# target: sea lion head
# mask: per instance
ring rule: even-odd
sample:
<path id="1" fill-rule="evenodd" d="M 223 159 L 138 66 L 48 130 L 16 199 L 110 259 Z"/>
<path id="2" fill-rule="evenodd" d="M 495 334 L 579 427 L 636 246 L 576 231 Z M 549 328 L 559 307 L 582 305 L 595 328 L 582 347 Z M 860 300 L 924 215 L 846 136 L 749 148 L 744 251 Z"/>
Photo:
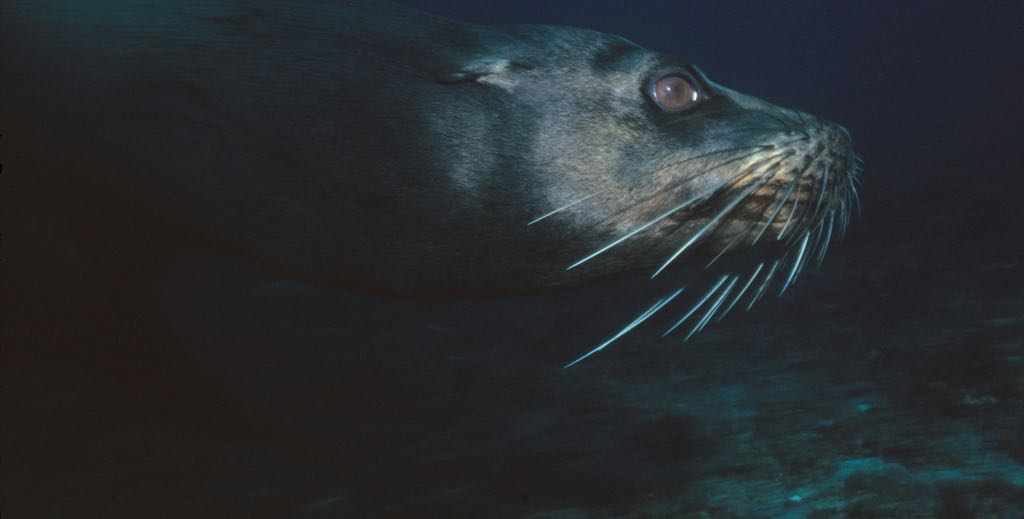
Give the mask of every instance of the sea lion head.
<path id="1" fill-rule="evenodd" d="M 576 284 L 597 277 L 644 268 L 655 278 L 686 264 L 704 264 L 741 256 L 748 258 L 740 268 L 803 266 L 808 256 L 823 257 L 834 233 L 845 229 L 855 197 L 856 162 L 849 133 L 837 124 L 798 111 L 783 108 L 714 83 L 699 67 L 663 53 L 648 50 L 620 37 L 580 29 L 530 26 L 507 29 L 512 45 L 478 62 L 473 79 L 513 98 L 521 116 L 507 131 L 530 138 L 522 151 L 532 185 L 530 231 L 558 244 L 558 250 L 535 255 L 564 263 L 540 261 L 549 274 L 538 276 L 551 285 Z"/>
<path id="2" fill-rule="evenodd" d="M 559 250 L 574 255 L 561 266 L 542 261 L 553 274 L 535 276 L 551 284 L 576 284 L 593 278 L 642 269 L 668 282 L 670 291 L 616 334 L 566 366 L 588 358 L 663 309 L 689 287 L 690 304 L 665 331 L 666 335 L 685 324 L 690 337 L 743 301 L 749 309 L 774 283 L 782 294 L 811 258 L 821 261 L 835 234 L 844 232 L 855 202 L 858 168 L 849 133 L 839 125 L 805 113 L 780 107 L 715 83 L 697 66 L 638 46 L 620 38 L 581 30 L 532 28 L 525 31 L 547 48 L 529 53 L 535 60 L 505 61 L 484 81 L 525 101 L 523 112 L 530 114 L 531 136 L 527 156 L 537 187 L 531 199 L 545 201 L 528 224 L 529 229 L 553 228 Z M 555 251 L 546 251 L 537 257 L 566 259 Z"/>

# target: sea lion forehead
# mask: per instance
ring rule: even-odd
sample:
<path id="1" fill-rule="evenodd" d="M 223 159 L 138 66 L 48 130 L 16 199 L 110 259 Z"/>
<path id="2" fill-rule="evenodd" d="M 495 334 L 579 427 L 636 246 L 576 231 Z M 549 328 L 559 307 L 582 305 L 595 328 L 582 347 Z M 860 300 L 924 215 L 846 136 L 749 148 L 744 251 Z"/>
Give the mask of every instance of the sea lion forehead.
<path id="1" fill-rule="evenodd" d="M 662 76 L 676 74 L 688 77 L 698 86 L 708 90 L 711 83 L 706 78 L 703 72 L 695 66 L 676 56 L 646 48 L 622 37 L 598 33 L 602 38 L 592 46 L 586 68 L 587 73 L 599 77 L 605 77 L 618 84 L 611 87 L 620 94 L 634 96 L 648 89 L 652 81 Z"/>
<path id="2" fill-rule="evenodd" d="M 528 56 L 539 66 L 557 67 L 558 65 L 571 63 L 578 67 L 585 67 L 590 71 L 616 70 L 632 67 L 654 59 L 659 59 L 654 52 L 626 38 L 589 29 L 574 27 L 546 25 L 508 25 L 500 28 L 498 32 L 506 37 L 497 40 L 498 45 L 509 51 L 518 52 Z"/>
<path id="3" fill-rule="evenodd" d="M 655 53 L 631 41 L 620 37 L 606 35 L 591 53 L 589 64 L 594 71 L 630 69 L 649 62 L 655 59 Z"/>
<path id="4" fill-rule="evenodd" d="M 646 95 L 652 82 L 660 76 L 676 73 L 703 79 L 703 75 L 696 68 L 675 56 L 649 49 L 621 37 L 596 33 L 595 39 L 591 43 L 586 57 L 572 64 L 582 74 L 594 81 L 601 83 L 604 90 L 615 97 L 635 103 L 642 100 Z"/>

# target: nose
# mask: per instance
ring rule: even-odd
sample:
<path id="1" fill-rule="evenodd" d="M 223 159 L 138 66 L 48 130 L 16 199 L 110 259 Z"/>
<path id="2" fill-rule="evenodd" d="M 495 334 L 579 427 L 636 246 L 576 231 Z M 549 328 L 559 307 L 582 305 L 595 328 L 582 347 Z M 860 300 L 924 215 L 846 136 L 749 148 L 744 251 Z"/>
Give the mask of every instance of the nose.
<path id="1" fill-rule="evenodd" d="M 830 167 L 834 172 L 848 173 L 853 161 L 853 153 L 852 137 L 848 129 L 838 124 L 828 121 L 821 120 L 822 124 L 822 141 L 825 147 L 826 151 L 822 158 Z"/>

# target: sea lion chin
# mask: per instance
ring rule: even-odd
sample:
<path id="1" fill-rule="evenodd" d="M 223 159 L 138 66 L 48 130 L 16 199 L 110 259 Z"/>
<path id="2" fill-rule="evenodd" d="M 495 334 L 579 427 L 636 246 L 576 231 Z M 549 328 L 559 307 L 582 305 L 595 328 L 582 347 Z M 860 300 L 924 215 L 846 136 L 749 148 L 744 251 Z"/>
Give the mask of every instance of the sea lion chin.
<path id="1" fill-rule="evenodd" d="M 714 83 L 696 66 L 615 36 L 577 28 L 528 25 L 484 26 L 453 21 L 384 2 L 189 2 L 170 4 L 124 1 L 98 15 L 66 1 L 12 1 L 0 5 L 0 30 L 6 59 L 0 65 L 0 119 L 14 158 L 7 167 L 31 172 L 40 185 L 74 185 L 80 192 L 132 204 L 208 242 L 302 278 L 333 286 L 404 294 L 495 295 L 584 284 L 626 272 L 643 271 L 667 279 L 682 266 L 729 265 L 727 273 L 709 275 L 711 289 L 700 303 L 717 308 L 705 320 L 746 297 L 755 301 L 772 282 L 788 286 L 810 258 L 821 259 L 835 234 L 845 229 L 855 198 L 856 163 L 847 131 L 823 119 L 770 104 Z M 75 158 L 76 171 L 40 166 L 55 148 Z"/>

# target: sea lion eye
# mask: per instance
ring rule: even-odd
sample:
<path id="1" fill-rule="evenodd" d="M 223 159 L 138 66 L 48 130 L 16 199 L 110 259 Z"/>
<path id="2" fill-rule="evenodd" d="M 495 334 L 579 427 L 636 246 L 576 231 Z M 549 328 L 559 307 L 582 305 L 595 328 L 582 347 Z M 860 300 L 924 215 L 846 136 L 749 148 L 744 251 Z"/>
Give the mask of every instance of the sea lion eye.
<path id="1" fill-rule="evenodd" d="M 667 112 L 680 112 L 694 105 L 701 97 L 700 92 L 693 81 L 684 76 L 677 74 L 670 74 L 661 77 L 653 82 L 650 88 L 650 95 L 657 106 Z"/>

